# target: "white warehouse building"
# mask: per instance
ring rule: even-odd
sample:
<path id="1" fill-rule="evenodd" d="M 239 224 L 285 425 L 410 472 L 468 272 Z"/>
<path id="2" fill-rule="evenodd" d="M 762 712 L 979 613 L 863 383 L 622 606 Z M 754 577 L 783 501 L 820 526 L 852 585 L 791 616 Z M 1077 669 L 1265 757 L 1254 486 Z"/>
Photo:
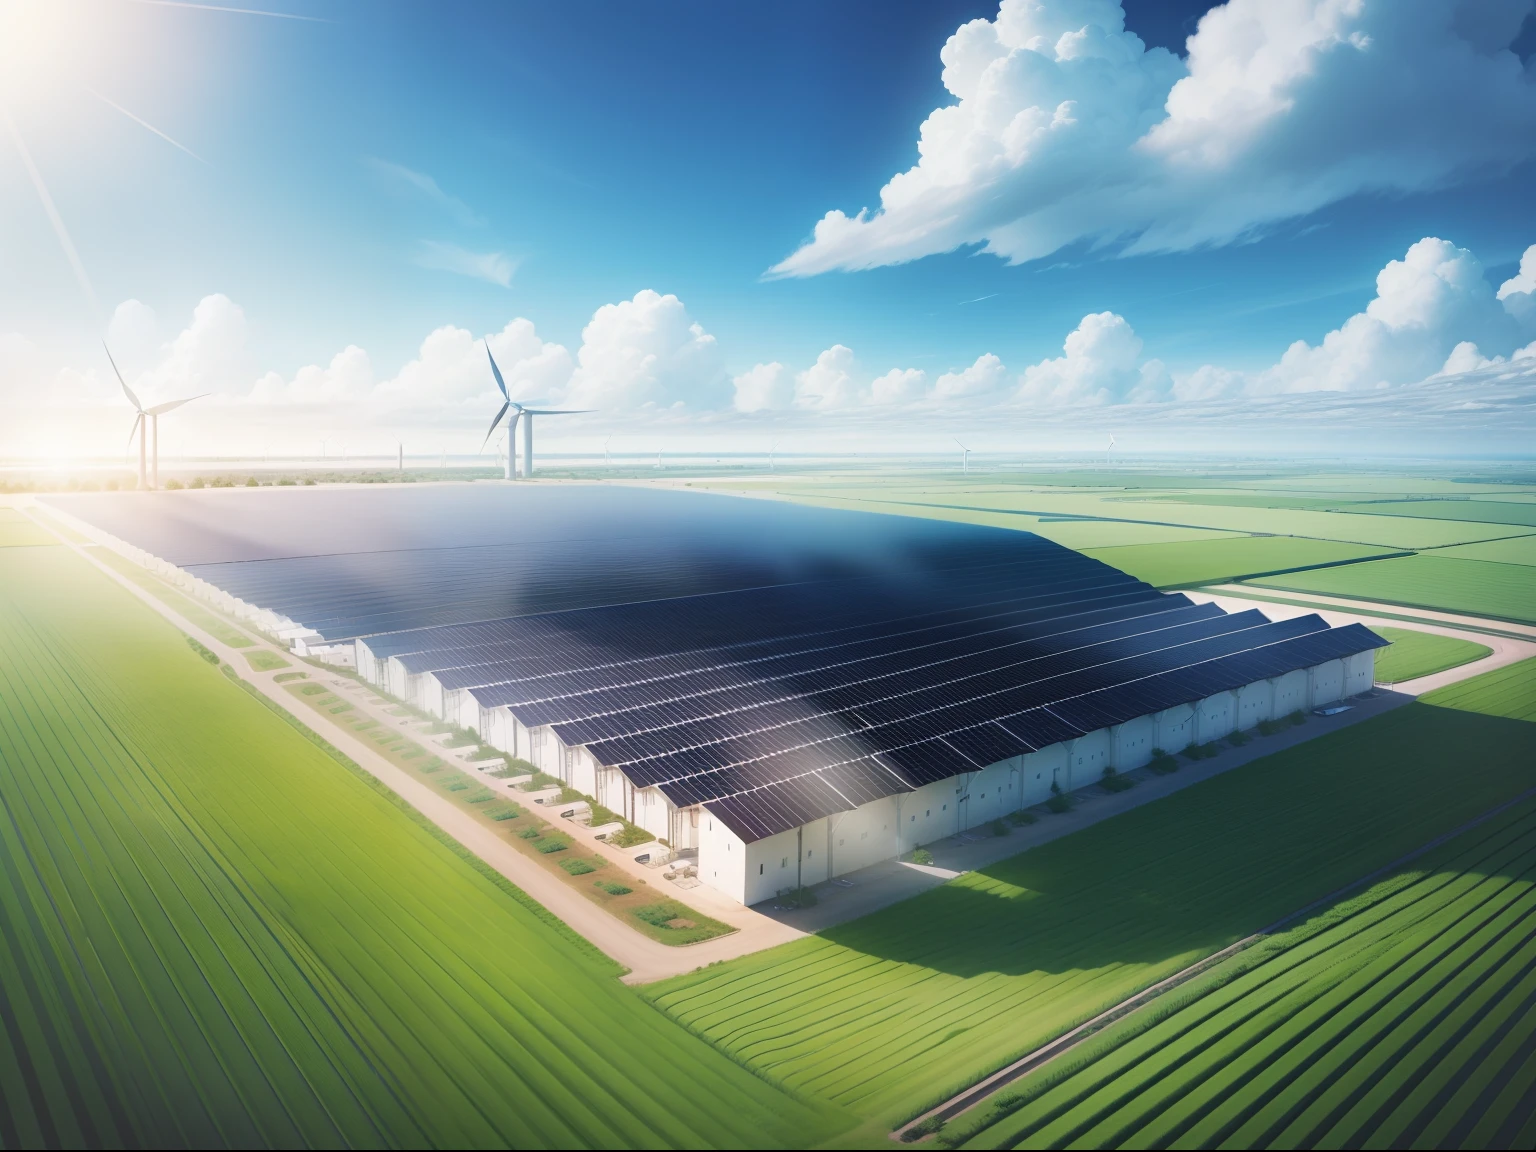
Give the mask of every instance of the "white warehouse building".
<path id="1" fill-rule="evenodd" d="M 1173 752 L 1370 689 L 1379 637 L 1359 624 L 1333 629 L 1315 614 L 1272 622 L 1257 610 L 1232 613 L 1154 587 L 1031 533 L 688 492 L 575 484 L 189 492 L 149 505 L 130 496 L 57 498 L 55 505 L 88 532 L 307 654 L 355 667 L 368 682 L 532 764 L 663 840 L 670 851 L 695 859 L 700 880 L 748 905 L 856 870 L 930 842 L 1145 764 L 1158 748 Z"/>

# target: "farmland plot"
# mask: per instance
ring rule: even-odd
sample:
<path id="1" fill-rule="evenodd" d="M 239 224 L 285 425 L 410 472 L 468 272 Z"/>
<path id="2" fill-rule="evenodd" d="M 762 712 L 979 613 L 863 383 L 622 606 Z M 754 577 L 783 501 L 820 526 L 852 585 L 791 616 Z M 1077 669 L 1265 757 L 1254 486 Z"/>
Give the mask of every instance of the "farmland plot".
<path id="1" fill-rule="evenodd" d="M 0 1142 L 5 1146 L 762 1146 L 806 1146 L 838 1130 L 838 1114 L 790 1097 L 669 1022 L 616 980 L 614 966 L 487 868 L 479 867 L 393 798 L 341 765 L 194 653 L 176 631 L 65 548 L 0 548 L 0 972 L 5 976 L 0 1016 Z"/>
<path id="2" fill-rule="evenodd" d="M 749 1064 L 800 1088 L 893 1123 L 903 1121 L 1128 996 L 1419 846 L 1536 783 L 1536 725 L 1459 709 L 1489 706 L 1490 697 L 1530 692 L 1531 675 L 1434 707 L 1418 703 L 1249 765 L 820 935 L 650 987 L 657 1003 Z"/>
<path id="3" fill-rule="evenodd" d="M 1401 873 L 1228 961 L 1187 988 L 1113 1026 L 1054 1067 L 1047 1065 L 971 1116 L 958 1117 L 944 1144 L 977 1148 L 1222 1147 L 1531 1147 L 1536 1141 L 1536 805 L 1527 803 L 1412 864 Z"/>
<path id="4" fill-rule="evenodd" d="M 1251 581 L 1256 586 L 1326 594 L 1525 622 L 1536 622 L 1536 583 L 1529 566 L 1421 554 L 1415 556 L 1382 560 L 1337 568 L 1287 574 Z"/>
<path id="5" fill-rule="evenodd" d="M 1226 582 L 1249 575 L 1354 560 L 1387 554 L 1386 550 L 1358 545 L 1287 537 L 1270 536 L 1266 537 L 1241 537 L 1219 540 L 1085 549 L 1086 554 L 1159 587 L 1183 587 Z"/>
<path id="6" fill-rule="evenodd" d="M 1397 683 L 1456 667 L 1491 655 L 1492 649 L 1469 640 L 1411 629 L 1372 625 L 1372 630 L 1391 643 L 1391 648 L 1377 652 L 1375 664 L 1375 678 L 1378 683 Z"/>

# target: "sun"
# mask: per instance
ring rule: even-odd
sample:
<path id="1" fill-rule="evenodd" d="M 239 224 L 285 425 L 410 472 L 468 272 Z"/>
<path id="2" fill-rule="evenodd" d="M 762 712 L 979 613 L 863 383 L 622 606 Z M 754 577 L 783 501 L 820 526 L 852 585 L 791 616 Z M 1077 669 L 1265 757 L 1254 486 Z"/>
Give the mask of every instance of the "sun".
<path id="1" fill-rule="evenodd" d="M 87 5 L 68 0 L 0 0 L 0 97 L 14 106 L 33 102 L 46 92 L 63 72 L 72 72 L 79 63 L 82 50 L 94 40 L 91 13 Z"/>

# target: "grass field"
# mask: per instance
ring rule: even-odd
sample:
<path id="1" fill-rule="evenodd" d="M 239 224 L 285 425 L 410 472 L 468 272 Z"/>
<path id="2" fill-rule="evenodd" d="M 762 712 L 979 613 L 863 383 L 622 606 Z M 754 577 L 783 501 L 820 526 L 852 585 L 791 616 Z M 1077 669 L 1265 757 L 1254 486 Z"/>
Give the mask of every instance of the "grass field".
<path id="1" fill-rule="evenodd" d="M 1414 704 L 1239 769 L 820 935 L 652 987 L 657 1002 L 729 1052 L 784 1081 L 893 1124 L 906 1119 L 1121 999 L 1400 856 L 1536 782 L 1536 724 L 1463 710 L 1502 693 L 1511 715 L 1536 692 L 1536 667 L 1521 665 L 1454 699 Z"/>
<path id="2" fill-rule="evenodd" d="M 1536 1144 L 1536 804 L 1527 802 L 1292 930 L 1278 934 L 1090 1041 L 1082 1049 L 1020 1082 L 974 1116 L 959 1116 L 941 1143 L 973 1148 L 1270 1147 L 1438 1147 L 1529 1148 Z"/>
<path id="3" fill-rule="evenodd" d="M 1463 545 L 1436 551 L 1435 556 L 1536 566 L 1536 534 L 1508 539 Z"/>
<path id="4" fill-rule="evenodd" d="M 1391 647 L 1376 653 L 1375 678 L 1378 683 L 1397 683 L 1457 667 L 1491 654 L 1492 649 L 1468 640 L 1415 630 L 1372 625 L 1373 630 L 1391 643 Z"/>
<path id="5" fill-rule="evenodd" d="M 1536 583 L 1528 566 L 1420 554 L 1414 556 L 1253 580 L 1255 586 L 1373 600 L 1529 623 L 1536 622 Z"/>
<path id="6" fill-rule="evenodd" d="M 260 671 L 270 671 L 291 666 L 290 662 L 278 654 L 267 649 L 256 649 L 244 654 L 245 658 L 253 670 Z"/>
<path id="7" fill-rule="evenodd" d="M 0 1005 L 0 1144 L 16 1146 L 763 1146 L 805 1147 L 847 1126 L 836 1110 L 790 1097 L 669 1021 L 617 981 L 613 965 L 380 788 L 348 769 L 195 653 L 174 629 L 71 552 L 59 546 L 0 549 L 0 965 L 6 977 Z"/>
<path id="8" fill-rule="evenodd" d="M 1159 587 L 1186 587 L 1225 582 L 1255 574 L 1383 555 L 1385 550 L 1357 545 L 1295 538 L 1251 536 L 1216 540 L 1085 549 L 1086 554 Z"/>

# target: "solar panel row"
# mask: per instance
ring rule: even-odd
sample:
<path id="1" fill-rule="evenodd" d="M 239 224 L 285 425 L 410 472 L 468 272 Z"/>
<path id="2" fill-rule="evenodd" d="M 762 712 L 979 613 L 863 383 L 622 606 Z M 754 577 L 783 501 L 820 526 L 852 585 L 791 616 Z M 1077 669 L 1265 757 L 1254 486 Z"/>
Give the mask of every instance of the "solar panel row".
<path id="1" fill-rule="evenodd" d="M 193 494 L 153 503 L 122 496 L 60 499 L 66 510 L 174 563 L 227 593 L 336 640 L 358 639 L 359 665 L 377 675 L 384 665 L 472 700 L 482 710 L 506 709 L 526 729 L 545 730 L 681 807 L 704 805 L 746 841 L 1192 701 L 1383 644 L 1365 628 L 1329 629 L 1316 615 L 1271 623 L 1258 610 L 1232 614 L 1159 591 L 1116 570 L 1029 533 L 690 493 L 590 486 L 454 486 L 437 488 Z"/>

